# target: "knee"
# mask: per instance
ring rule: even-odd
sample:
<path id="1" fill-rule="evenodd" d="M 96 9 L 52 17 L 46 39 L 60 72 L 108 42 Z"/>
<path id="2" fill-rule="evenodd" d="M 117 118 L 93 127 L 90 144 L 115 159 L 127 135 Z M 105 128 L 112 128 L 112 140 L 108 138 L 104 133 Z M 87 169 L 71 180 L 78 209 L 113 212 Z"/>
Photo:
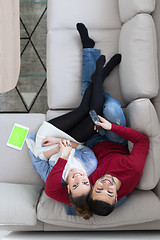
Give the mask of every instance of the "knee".
<path id="1" fill-rule="evenodd" d="M 112 98 L 107 99 L 104 103 L 103 108 L 103 114 L 106 118 L 108 115 L 114 115 L 121 110 L 121 106 L 120 106 L 119 102 Z"/>
<path id="2" fill-rule="evenodd" d="M 118 125 L 126 125 L 126 122 L 124 114 L 120 104 L 118 101 L 112 98 L 110 98 L 110 100 L 105 102 L 103 108 L 103 116 L 108 120 L 113 123 L 117 124 Z"/>

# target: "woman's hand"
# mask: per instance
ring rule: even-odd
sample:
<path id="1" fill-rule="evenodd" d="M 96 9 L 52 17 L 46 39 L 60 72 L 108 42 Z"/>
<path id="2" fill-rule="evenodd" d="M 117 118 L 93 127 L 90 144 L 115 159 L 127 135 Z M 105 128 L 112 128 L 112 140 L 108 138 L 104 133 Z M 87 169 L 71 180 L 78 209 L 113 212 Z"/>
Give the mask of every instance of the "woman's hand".
<path id="1" fill-rule="evenodd" d="M 53 155 L 58 153 L 60 149 L 60 146 L 59 145 L 47 151 L 43 152 L 44 156 L 49 160 L 52 155 L 53 157 Z"/>
<path id="2" fill-rule="evenodd" d="M 41 146 L 44 147 L 56 144 L 59 144 L 61 140 L 60 138 L 57 138 L 50 136 L 46 137 L 42 140 L 42 142 Z"/>
<path id="3" fill-rule="evenodd" d="M 102 117 L 98 115 L 98 117 L 99 117 L 101 122 L 95 122 L 95 124 L 101 126 L 103 129 L 107 130 L 111 130 L 112 126 L 112 125 L 109 121 Z M 95 125 L 94 130 L 96 130 L 96 126 Z"/>
<path id="4" fill-rule="evenodd" d="M 60 157 L 66 160 L 68 160 L 69 156 L 71 152 L 72 148 L 71 142 L 68 140 L 64 140 L 60 141 Z"/>

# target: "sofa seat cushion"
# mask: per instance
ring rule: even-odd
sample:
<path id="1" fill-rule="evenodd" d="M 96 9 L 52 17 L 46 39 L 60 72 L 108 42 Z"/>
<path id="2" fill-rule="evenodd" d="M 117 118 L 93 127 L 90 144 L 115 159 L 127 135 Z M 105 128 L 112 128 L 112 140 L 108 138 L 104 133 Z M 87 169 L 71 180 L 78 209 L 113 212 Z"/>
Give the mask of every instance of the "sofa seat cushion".
<path id="1" fill-rule="evenodd" d="M 56 201 L 50 198 L 43 192 L 38 205 L 37 212 L 37 218 L 45 223 L 52 224 L 56 226 L 73 227 L 86 230 L 89 229 L 106 229 L 112 227 L 120 226 L 129 225 L 152 221 L 160 219 L 160 202 L 158 198 L 152 191 L 147 191 L 135 190 L 127 197 L 126 201 L 116 208 L 110 215 L 105 217 L 94 215 L 88 220 L 86 220 L 78 216 L 67 216 L 66 209 L 67 205 Z"/>
<path id="2" fill-rule="evenodd" d="M 0 171 L 0 182 L 18 183 L 27 184 L 43 185 L 43 182 L 38 174 L 34 171 L 31 160 L 28 153 L 28 149 L 26 143 L 24 143 L 24 145 L 21 151 L 11 148 L 7 146 L 7 142 L 14 124 L 15 123 L 17 123 L 27 127 L 29 127 L 29 132 L 36 131 L 40 126 L 45 119 L 46 118 L 45 114 L 0 114 L 0 132 L 1 136 L 0 141 L 0 150 L 1 154 L 0 163 L 1 164 Z"/>
<path id="3" fill-rule="evenodd" d="M 36 208 L 40 195 L 42 187 L 40 186 L 32 185 L 20 184 L 0 183 L 0 191 L 1 195 L 0 200 L 0 224 L 7 225 L 28 225 L 32 226 L 36 224 L 37 220 L 36 213 Z"/>
<path id="4" fill-rule="evenodd" d="M 49 109 L 72 109 L 78 106 L 81 100 L 81 87 L 82 65 L 82 46 L 78 32 L 74 29 L 55 29 L 48 32 L 47 39 L 47 78 L 48 100 Z M 95 30 L 89 29 L 90 35 L 96 43 L 94 48 L 101 49 L 101 53 L 105 55 L 108 62 L 113 55 L 119 52 L 119 39 L 120 29 Z M 123 102 L 120 88 L 119 75 L 118 65 L 111 73 L 104 82 L 104 91 L 109 93 L 112 97 L 116 98 L 123 106 Z"/>

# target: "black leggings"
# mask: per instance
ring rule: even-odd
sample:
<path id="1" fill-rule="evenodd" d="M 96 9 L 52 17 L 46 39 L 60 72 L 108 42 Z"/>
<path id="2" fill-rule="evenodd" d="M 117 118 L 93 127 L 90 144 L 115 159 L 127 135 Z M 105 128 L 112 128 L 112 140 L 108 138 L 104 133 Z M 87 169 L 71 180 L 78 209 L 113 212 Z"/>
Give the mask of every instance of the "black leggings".
<path id="1" fill-rule="evenodd" d="M 94 134 L 94 124 L 91 119 L 89 115 L 89 111 L 93 109 L 100 115 L 102 114 L 103 104 L 104 104 L 103 91 L 103 79 L 102 75 L 103 69 L 103 65 L 101 61 L 101 64 L 97 64 L 96 70 L 95 73 L 92 78 L 92 82 L 88 87 L 85 92 L 80 105 L 75 109 L 72 111 L 68 113 L 58 117 L 50 120 L 48 122 L 60 129 L 71 136 L 77 140 L 77 141 L 82 142 L 86 141 L 88 138 Z"/>

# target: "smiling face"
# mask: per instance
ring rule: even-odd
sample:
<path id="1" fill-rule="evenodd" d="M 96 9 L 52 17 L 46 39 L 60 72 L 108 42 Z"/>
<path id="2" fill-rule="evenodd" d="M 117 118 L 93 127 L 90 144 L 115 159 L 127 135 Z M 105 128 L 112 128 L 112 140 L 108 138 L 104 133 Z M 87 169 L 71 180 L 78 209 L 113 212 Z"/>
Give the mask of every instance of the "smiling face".
<path id="1" fill-rule="evenodd" d="M 70 171 L 67 178 L 67 183 L 68 183 L 67 187 L 68 189 L 68 194 L 71 190 L 73 198 L 74 197 L 77 197 L 82 195 L 86 195 L 90 192 L 91 188 L 89 180 L 86 174 L 86 173 L 79 169 L 75 169 L 75 168 L 71 170 Z"/>
<path id="2" fill-rule="evenodd" d="M 93 200 L 97 200 L 104 201 L 112 205 L 116 201 L 117 203 L 117 187 L 116 183 L 111 175 L 106 174 L 101 178 L 97 180 L 92 189 L 92 198 Z"/>

